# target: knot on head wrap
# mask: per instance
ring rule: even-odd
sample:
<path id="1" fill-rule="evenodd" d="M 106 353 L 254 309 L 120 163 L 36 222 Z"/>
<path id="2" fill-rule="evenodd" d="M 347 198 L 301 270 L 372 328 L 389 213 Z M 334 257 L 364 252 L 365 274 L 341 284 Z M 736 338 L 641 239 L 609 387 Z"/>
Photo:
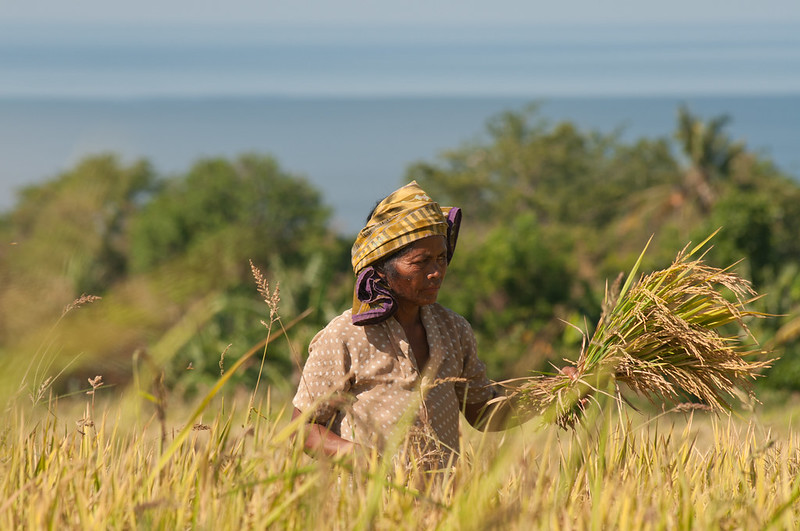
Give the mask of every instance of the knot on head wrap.
<path id="1" fill-rule="evenodd" d="M 353 269 L 357 277 L 353 301 L 352 322 L 357 325 L 373 324 L 385 320 L 396 311 L 396 304 L 388 285 L 371 265 L 415 241 L 431 236 L 445 236 L 447 241 L 447 258 L 448 264 L 454 252 L 461 220 L 461 212 L 458 207 L 442 208 L 419 187 L 415 180 L 388 196 L 377 205 L 367 224 L 360 232 L 353 246 L 351 254 Z"/>

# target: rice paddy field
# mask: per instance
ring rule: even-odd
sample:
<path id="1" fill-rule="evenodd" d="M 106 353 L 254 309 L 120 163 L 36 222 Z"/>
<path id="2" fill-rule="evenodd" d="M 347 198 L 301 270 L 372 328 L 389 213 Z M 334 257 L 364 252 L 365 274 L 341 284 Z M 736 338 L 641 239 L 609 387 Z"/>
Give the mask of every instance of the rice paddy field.
<path id="1" fill-rule="evenodd" d="M 648 276 L 628 291 L 626 287 L 599 331 L 604 363 L 618 364 L 632 353 L 646 378 L 629 380 L 629 373 L 619 373 L 608 394 L 596 387 L 586 396 L 585 376 L 600 366 L 584 352 L 572 372 L 528 381 L 540 395 L 558 397 L 534 408 L 543 412 L 575 388 L 586 400 L 570 423 L 544 414 L 503 432 L 481 433 L 462 422 L 460 460 L 432 470 L 396 457 L 409 426 L 398 425 L 396 441 L 380 456 L 363 452 L 339 458 L 313 458 L 302 452 L 302 417 L 291 422 L 289 395 L 258 379 L 253 389 L 232 385 L 231 377 L 257 350 L 233 360 L 220 356 L 220 378 L 189 399 L 179 388 L 164 386 L 163 373 L 143 354 L 134 355 L 133 381 L 124 386 L 106 386 L 101 375 L 88 378 L 82 391 L 58 395 L 58 374 L 48 375 L 49 358 L 58 350 L 47 343 L 12 387 L 7 372 L 0 390 L 5 402 L 0 429 L 0 529 L 672 529 L 796 529 L 800 524 L 800 437 L 793 427 L 800 410 L 800 397 L 789 394 L 742 393 L 738 385 L 729 388 L 733 409 L 715 408 L 713 400 L 739 372 L 760 367 L 742 365 L 733 351 L 720 363 L 713 358 L 734 340 L 726 335 L 708 336 L 718 323 L 727 323 L 741 315 L 736 304 L 713 304 L 716 291 L 691 290 L 722 273 L 680 259 L 662 275 Z M 679 349 L 666 339 L 651 340 L 659 316 L 637 317 L 651 305 L 635 303 L 647 287 L 648 300 L 662 300 L 673 323 L 705 321 L 697 341 L 683 329 L 664 338 L 685 338 Z M 674 392 L 664 383 L 685 387 L 696 380 L 712 393 L 706 401 L 667 402 L 653 397 Z M 254 267 L 258 290 L 271 310 L 261 364 L 268 356 L 268 344 L 282 334 L 272 333 L 279 297 Z M 96 299 L 83 296 L 65 309 L 64 313 Z M 661 378 L 666 369 L 683 371 L 680 377 Z M 670 293 L 683 293 L 673 303 Z"/>
<path id="2" fill-rule="evenodd" d="M 409 469 L 387 459 L 363 456 L 338 460 L 313 459 L 302 452 L 284 402 L 266 389 L 261 395 L 211 392 L 191 407 L 169 394 L 104 388 L 100 379 L 87 384 L 88 394 L 57 399 L 45 392 L 38 397 L 19 394 L 5 405 L 0 440 L 0 529 L 326 529 L 794 529 L 800 524 L 800 438 L 791 425 L 800 408 L 789 396 L 781 408 L 752 407 L 725 416 L 686 406 L 663 412 L 638 412 L 628 407 L 609 406 L 573 431 L 542 425 L 537 419 L 504 432 L 485 434 L 463 425 L 462 458 L 452 467 L 431 474 Z"/>

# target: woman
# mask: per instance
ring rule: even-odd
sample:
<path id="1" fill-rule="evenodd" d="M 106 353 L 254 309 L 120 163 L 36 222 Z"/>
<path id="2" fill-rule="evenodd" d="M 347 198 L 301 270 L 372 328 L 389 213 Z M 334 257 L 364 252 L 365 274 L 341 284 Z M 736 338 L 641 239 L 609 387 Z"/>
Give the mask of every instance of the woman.
<path id="1" fill-rule="evenodd" d="M 486 376 L 485 366 L 478 358 L 474 335 L 466 319 L 436 303 L 457 239 L 461 213 L 458 208 L 441 208 L 413 181 L 377 204 L 352 248 L 352 264 L 356 277 L 353 307 L 334 319 L 313 338 L 294 401 L 294 419 L 307 412 L 309 423 L 305 441 L 307 451 L 331 456 L 351 453 L 360 445 L 382 450 L 398 428 L 415 434 L 412 445 L 423 452 L 434 448 L 448 455 L 459 450 L 459 411 L 472 426 L 481 429 L 502 429 L 510 409 L 503 400 L 492 402 L 497 394 Z"/>

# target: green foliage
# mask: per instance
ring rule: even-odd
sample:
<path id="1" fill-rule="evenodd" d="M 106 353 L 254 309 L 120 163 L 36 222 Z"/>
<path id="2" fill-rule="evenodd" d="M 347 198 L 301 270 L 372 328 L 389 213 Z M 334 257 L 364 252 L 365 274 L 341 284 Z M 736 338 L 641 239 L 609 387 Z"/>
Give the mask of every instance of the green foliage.
<path id="1" fill-rule="evenodd" d="M 718 193 L 719 181 L 728 177 L 733 161 L 745 150 L 742 144 L 731 141 L 723 131 L 729 120 L 728 115 L 715 117 L 706 122 L 690 113 L 687 107 L 681 106 L 678 113 L 678 125 L 675 136 L 689 162 L 690 168 L 685 172 L 684 185 L 685 192 L 693 196 L 703 213 L 707 213 L 713 206 Z"/>
<path id="2" fill-rule="evenodd" d="M 470 145 L 442 154 L 442 164 L 419 163 L 409 168 L 408 179 L 414 178 L 434 197 L 443 204 L 460 205 L 475 223 L 492 225 L 507 222 L 523 212 L 533 214 L 543 223 L 561 223 L 577 226 L 603 226 L 617 217 L 630 202 L 630 193 L 645 190 L 651 187 L 676 183 L 676 164 L 665 141 L 642 140 L 632 146 L 621 145 L 616 134 L 605 135 L 594 132 L 582 132 L 569 123 L 561 123 L 551 127 L 544 121 L 529 122 L 536 112 L 534 107 L 522 114 L 505 113 L 490 121 L 487 127 L 489 141 L 487 145 Z"/>
<path id="3" fill-rule="evenodd" d="M 133 249 L 131 260 L 134 271 L 142 272 L 185 254 L 196 255 L 200 261 L 230 257 L 236 260 L 251 258 L 257 261 L 266 261 L 270 255 L 280 253 L 286 260 L 297 260 L 305 248 L 312 248 L 324 239 L 329 212 L 322 206 L 319 193 L 303 180 L 283 173 L 273 158 L 245 154 L 234 162 L 218 159 L 199 161 L 184 178 L 176 178 L 165 182 L 161 191 L 136 220 L 132 229 Z"/>
<path id="4" fill-rule="evenodd" d="M 702 222 L 695 233 L 723 227 L 712 254 L 716 260 L 731 263 L 744 258 L 743 267 L 758 288 L 765 287 L 775 280 L 784 266 L 800 260 L 800 240 L 796 237 L 800 221 L 800 187 L 797 182 L 780 175 L 771 165 L 762 163 L 751 156 L 740 156 L 738 165 L 733 167 L 726 186 L 720 189 L 714 207 Z"/>
<path id="5" fill-rule="evenodd" d="M 483 323 L 488 329 L 499 331 L 518 322 L 527 322 L 551 310 L 554 305 L 565 302 L 569 299 L 574 276 L 572 266 L 564 259 L 569 253 L 570 242 L 558 234 L 544 230 L 535 220 L 533 214 L 526 213 L 513 220 L 509 226 L 498 227 L 489 232 L 481 244 L 475 249 L 466 249 L 454 262 L 453 270 L 455 278 L 452 285 L 449 278 L 444 301 L 474 322 Z"/>
<path id="6" fill-rule="evenodd" d="M 309 280 L 286 287 L 288 316 L 292 317 L 327 297 L 327 283 L 337 285 L 342 265 L 343 241 L 326 228 L 330 210 L 321 203 L 320 194 L 303 179 L 284 173 L 272 158 L 245 154 L 234 161 L 219 159 L 199 161 L 187 174 L 159 180 L 145 160 L 124 167 L 114 156 L 90 157 L 50 182 L 24 190 L 18 207 L 3 219 L 0 229 L 14 245 L 5 248 L 0 277 L 7 281 L 0 286 L 0 348 L 22 355 L 36 349 L 46 330 L 65 305 L 84 292 L 104 295 L 102 310 L 88 309 L 70 317 L 56 340 L 63 351 L 53 368 L 69 366 L 76 379 L 62 378 L 68 387 L 86 370 L 106 369 L 124 380 L 130 371 L 130 358 L 134 351 L 147 352 L 167 369 L 167 381 L 187 380 L 186 385 L 198 385 L 219 374 L 219 358 L 228 344 L 235 343 L 231 357 L 262 340 L 264 333 L 248 261 L 273 269 L 268 272 L 276 283 L 284 273 L 305 266 Z M 277 380 L 284 380 L 295 363 L 284 346 L 265 369 Z M 311 326 L 319 326 L 324 316 L 318 311 Z M 248 380 L 251 371 L 243 371 L 242 381 Z M 72 363 L 82 351 L 80 363 Z"/>
<path id="7" fill-rule="evenodd" d="M 179 301 L 203 292 L 220 291 L 226 294 L 223 307 L 174 356 L 173 375 L 191 386 L 201 385 L 219 374 L 219 355 L 232 341 L 241 349 L 257 344 L 265 332 L 258 322 L 263 318 L 261 306 L 254 297 L 253 281 L 248 264 L 250 260 L 266 271 L 271 280 L 281 286 L 284 315 L 294 317 L 310 307 L 317 310 L 310 320 L 314 327 L 322 327 L 322 301 L 339 268 L 342 244 L 326 227 L 330 210 L 322 205 L 319 193 L 304 180 L 283 172 L 273 158 L 244 154 L 235 161 L 216 159 L 199 161 L 185 176 L 165 181 L 160 192 L 142 211 L 133 224 L 132 270 L 162 279 L 170 286 L 176 275 L 189 274 L 197 280 L 176 296 Z M 298 355 L 304 345 L 294 345 L 294 353 L 286 345 L 275 348 L 265 368 L 266 378 L 275 383 L 284 382 L 299 362 Z M 251 385 L 255 382 L 254 367 L 247 367 L 237 382 Z M 305 340 L 310 332 L 299 330 L 299 337 Z M 190 372 L 183 370 L 190 362 L 193 368 Z"/>
<path id="8" fill-rule="evenodd" d="M 75 293 L 103 291 L 127 273 L 126 260 L 129 250 L 127 231 L 130 220 L 140 204 L 153 190 L 154 174 L 146 161 L 138 161 L 125 168 L 112 154 L 85 159 L 75 168 L 42 185 L 28 187 L 22 191 L 19 204 L 10 215 L 10 223 L 14 229 L 14 237 L 21 251 L 12 256 L 13 267 L 42 276 L 66 274 Z"/>
<path id="9" fill-rule="evenodd" d="M 492 373 L 498 375 L 530 351 L 533 337 L 529 331 L 542 329 L 557 307 L 564 307 L 571 301 L 576 290 L 575 266 L 566 259 L 572 251 L 571 235 L 555 228 L 541 226 L 530 212 L 511 221 L 509 225 L 496 227 L 482 237 L 458 248 L 440 298 L 441 303 L 463 315 L 470 321 L 481 340 L 481 351 Z"/>
<path id="10" fill-rule="evenodd" d="M 744 259 L 743 269 L 747 270 L 756 286 L 761 286 L 766 275 L 775 271 L 767 271 L 776 265 L 777 251 L 772 240 L 773 232 L 776 228 L 773 220 L 775 212 L 769 198 L 762 195 L 742 192 L 734 190 L 718 201 L 706 224 L 708 226 L 724 227 L 724 231 L 715 246 L 714 258 L 724 263 L 733 263 Z"/>
<path id="11" fill-rule="evenodd" d="M 678 126 L 675 133 L 675 137 L 679 142 L 684 153 L 692 165 L 709 172 L 712 175 L 728 175 L 733 159 L 744 151 L 744 146 L 740 143 L 732 142 L 723 131 L 725 127 L 730 121 L 730 117 L 726 115 L 718 116 L 705 121 L 692 114 L 686 106 L 681 106 L 678 111 Z"/>
<path id="12" fill-rule="evenodd" d="M 580 338 L 566 322 L 582 328 L 598 320 L 607 284 L 632 266 L 645 242 L 654 237 L 641 271 L 665 268 L 688 240 L 696 241 L 722 226 L 706 261 L 721 268 L 744 258 L 735 270 L 766 295 L 755 303 L 755 310 L 781 316 L 748 323 L 765 346 L 785 356 L 767 380 L 797 387 L 785 377 L 800 366 L 800 273 L 800 185 L 725 135 L 726 117 L 704 120 L 681 108 L 673 144 L 667 136 L 622 142 L 621 135 L 582 130 L 570 123 L 548 123 L 533 106 L 518 112 L 504 112 L 488 121 L 483 139 L 455 147 L 434 160 L 410 165 L 404 183 L 413 178 L 441 204 L 463 207 L 463 231 L 440 301 L 470 319 L 493 377 L 514 376 L 577 356 Z M 217 376 L 220 353 L 232 342 L 231 357 L 245 351 L 263 337 L 248 259 L 264 271 L 271 282 L 280 282 L 282 314 L 290 319 L 311 307 L 312 313 L 296 327 L 289 344 L 274 348 L 266 370 L 272 380 L 289 382 L 314 332 L 349 305 L 353 281 L 349 260 L 351 238 L 331 232 L 330 213 L 319 193 L 305 179 L 289 174 L 271 157 L 248 153 L 232 160 L 218 158 L 197 161 L 187 172 L 167 178 L 157 175 L 145 160 L 125 165 L 112 155 L 90 157 L 49 182 L 24 190 L 15 209 L 0 218 L 0 234 L 7 243 L 0 251 L 0 349 L 23 356 L 36 348 L 44 331 L 67 303 L 86 292 L 103 296 L 102 309 L 89 308 L 70 318 L 58 340 L 67 354 L 86 352 L 84 364 L 109 363 L 121 375 L 128 369 L 131 351 L 162 348 L 172 362 L 170 380 L 197 387 Z M 244 367 L 239 382 L 250 383 L 253 367 Z"/>
<path id="13" fill-rule="evenodd" d="M 22 191 L 17 205 L 5 218 L 2 230 L 11 246 L 3 245 L 0 274 L 0 346 L 17 340 L 27 332 L 50 323 L 65 305 L 83 293 L 103 294 L 128 274 L 126 264 L 130 246 L 128 230 L 132 216 L 152 192 L 155 175 L 146 160 L 124 165 L 112 154 L 86 158 L 74 168 L 41 185 L 31 186 Z"/>

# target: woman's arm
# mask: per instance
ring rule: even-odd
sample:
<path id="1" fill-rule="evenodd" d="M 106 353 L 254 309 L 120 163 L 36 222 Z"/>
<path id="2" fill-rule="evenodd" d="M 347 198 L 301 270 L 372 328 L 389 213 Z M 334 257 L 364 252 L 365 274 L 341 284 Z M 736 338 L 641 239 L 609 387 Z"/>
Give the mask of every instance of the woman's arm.
<path id="1" fill-rule="evenodd" d="M 310 421 L 306 426 L 304 432 L 304 448 L 305 452 L 312 456 L 318 456 L 323 455 L 329 457 L 336 457 L 344 455 L 351 455 L 356 448 L 356 444 L 340 437 L 324 426 Z M 292 414 L 292 421 L 297 418 L 303 413 L 295 407 Z"/>
<path id="2" fill-rule="evenodd" d="M 531 419 L 535 414 L 520 407 L 510 399 L 503 396 L 472 404 L 466 404 L 463 412 L 468 422 L 475 428 L 482 431 L 499 431 L 519 425 Z"/>

